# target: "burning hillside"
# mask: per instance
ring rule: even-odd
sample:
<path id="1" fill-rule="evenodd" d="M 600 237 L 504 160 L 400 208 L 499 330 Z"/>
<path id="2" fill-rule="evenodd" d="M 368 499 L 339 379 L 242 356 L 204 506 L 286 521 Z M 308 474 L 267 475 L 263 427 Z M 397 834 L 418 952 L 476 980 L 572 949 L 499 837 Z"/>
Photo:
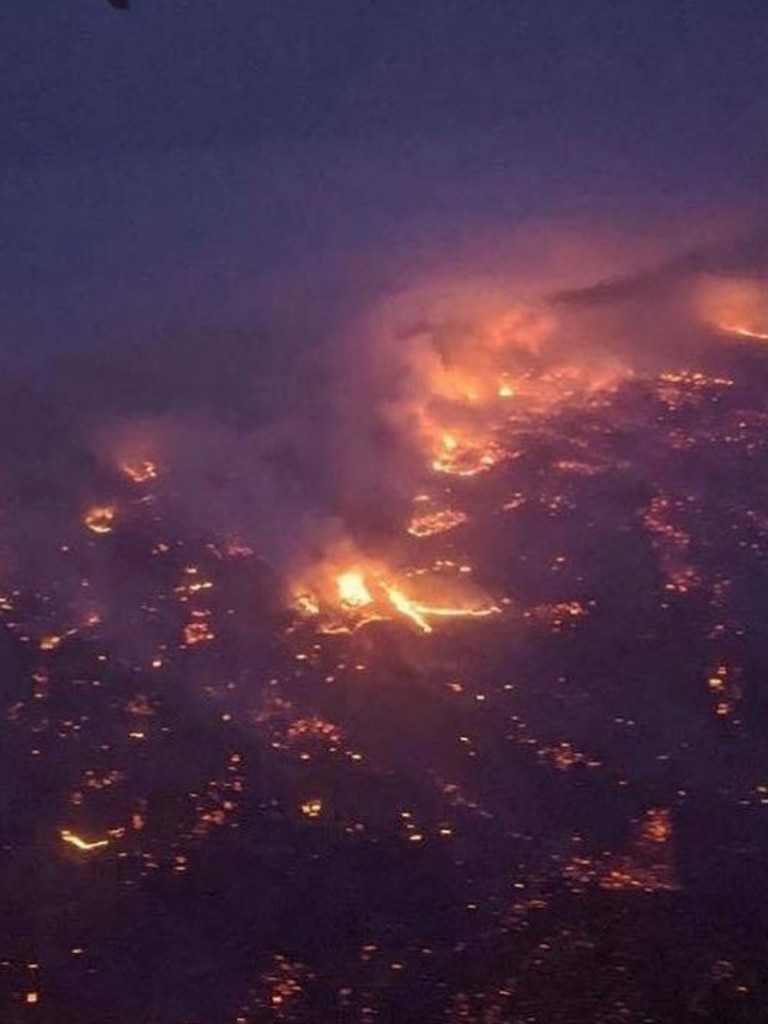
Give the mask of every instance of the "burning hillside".
<path id="1" fill-rule="evenodd" d="M 694 360 L 673 349 L 658 369 L 648 370 L 603 343 L 579 350 L 585 321 L 564 306 L 514 302 L 421 316 L 418 329 L 379 333 L 338 374 L 361 385 L 342 413 L 248 429 L 239 421 L 164 416 L 88 426 L 87 471 L 67 479 L 72 493 L 37 528 L 34 558 L 8 562 L 0 610 L 8 672 L 3 746 L 33 799 L 14 807 L 4 838 L 6 855 L 45 881 L 46 930 L 40 931 L 36 907 L 19 905 L 0 971 L 9 1006 L 56 1009 L 65 989 L 84 1023 L 95 998 L 102 1020 L 111 1012 L 97 985 L 114 961 L 136 984 L 160 957 L 169 994 L 160 1014 L 172 1024 L 200 1018 L 201 1001 L 185 982 L 201 963 L 221 964 L 214 991 L 206 989 L 211 1024 L 264 1021 L 466 1020 L 522 1015 L 543 984 L 566 994 L 575 982 L 558 958 L 575 965 L 579 984 L 607 985 L 607 966 L 579 967 L 585 948 L 613 935 L 625 977 L 659 939 L 672 901 L 707 899 L 695 870 L 703 851 L 689 818 L 705 799 L 725 801 L 736 815 L 766 803 L 754 702 L 762 655 L 762 553 L 768 529 L 759 496 L 768 465 L 763 346 L 740 331 L 761 332 L 757 292 L 742 301 L 708 286 L 713 318 Z M 135 927 L 158 903 L 175 915 L 157 944 L 136 943 Z M 706 738 L 714 731 L 728 740 L 728 794 Z M 221 935 L 235 936 L 226 964 L 219 958 Z M 696 937 L 719 957 L 720 933 Z M 148 1015 L 137 995 L 134 1019 Z"/>
<path id="2" fill-rule="evenodd" d="M 441 619 L 468 619 L 497 614 L 502 610 L 464 580 L 471 571 L 469 566 L 450 566 L 456 570 L 451 579 L 446 579 L 445 566 L 404 569 L 398 575 L 377 562 L 341 562 L 318 566 L 311 575 L 317 583 L 296 588 L 295 608 L 304 616 L 319 617 L 321 631 L 333 632 L 355 630 L 369 623 L 401 616 L 423 633 L 433 633 L 435 621 Z"/>

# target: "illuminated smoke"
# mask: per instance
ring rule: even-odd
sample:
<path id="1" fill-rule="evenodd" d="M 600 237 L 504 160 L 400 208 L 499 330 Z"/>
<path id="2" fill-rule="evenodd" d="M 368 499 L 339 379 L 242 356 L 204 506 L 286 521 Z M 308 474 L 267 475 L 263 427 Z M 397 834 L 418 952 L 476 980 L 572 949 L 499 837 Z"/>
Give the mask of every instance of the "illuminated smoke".
<path id="1" fill-rule="evenodd" d="M 709 275 L 702 278 L 697 284 L 694 295 L 695 308 L 704 323 L 726 334 L 747 340 L 768 341 L 768 279 L 760 277 L 717 277 Z"/>
<path id="2" fill-rule="evenodd" d="M 594 285 L 595 260 L 584 260 L 585 287 L 558 291 L 546 273 L 499 272 L 492 281 L 467 277 L 455 282 L 425 272 L 424 283 L 396 296 L 371 298 L 367 316 L 357 318 L 315 353 L 296 344 L 297 363 L 281 368 L 274 407 L 239 407 L 235 416 L 222 390 L 204 413 L 194 403 L 174 401 L 173 375 L 165 383 L 169 399 L 116 418 L 86 414 L 72 425 L 73 448 L 89 456 L 71 525 L 94 534 L 88 593 L 84 593 L 81 570 L 72 563 L 71 584 L 78 628 L 93 613 L 109 629 L 109 603 L 119 604 L 121 583 L 110 564 L 112 535 L 128 528 L 142 501 L 173 531 L 215 543 L 224 556 L 263 559 L 300 617 L 353 618 L 352 626 L 381 617 L 407 618 L 421 630 L 452 618 L 496 613 L 493 599 L 484 597 L 476 610 L 470 601 L 415 596 L 408 572 L 413 569 L 412 538 L 427 545 L 473 520 L 471 500 L 446 492 L 427 509 L 413 508 L 413 494 L 491 480 L 520 455 L 516 432 L 566 408 L 578 409 L 654 362 L 696 373 L 702 334 L 715 332 L 719 342 L 767 340 L 768 312 L 764 280 L 753 266 L 746 274 L 710 266 L 714 258 L 685 258 Z M 27 514 L 17 533 L 42 535 L 38 561 L 43 563 L 71 538 L 52 513 Z M 203 648 L 216 632 L 207 618 L 189 616 L 181 642 Z M 71 462 L 50 457 L 50 474 L 62 489 L 69 485 Z M 257 387 L 256 363 L 244 346 L 234 361 Z M 354 587 L 347 578 L 341 596 L 334 579 L 362 571 Z M 689 352 L 677 338 L 698 345 L 690 362 L 677 356 Z M 185 373 L 195 376 L 180 345 L 176 351 Z M 209 370 L 216 362 L 209 350 L 199 362 Z"/>

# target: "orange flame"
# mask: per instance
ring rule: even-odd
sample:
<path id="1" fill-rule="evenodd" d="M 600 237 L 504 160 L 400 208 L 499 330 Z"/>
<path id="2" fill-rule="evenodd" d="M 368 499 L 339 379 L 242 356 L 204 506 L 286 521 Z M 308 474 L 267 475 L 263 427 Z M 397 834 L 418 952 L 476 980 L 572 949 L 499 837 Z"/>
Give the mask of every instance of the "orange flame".
<path id="1" fill-rule="evenodd" d="M 440 437 L 435 455 L 431 463 L 433 470 L 446 474 L 465 477 L 474 476 L 490 469 L 501 460 L 502 452 L 494 441 L 483 439 L 465 439 L 458 436 L 456 432 L 443 432 Z"/>
<path id="2" fill-rule="evenodd" d="M 470 596 L 467 591 L 469 584 L 465 574 L 452 601 L 433 600 L 425 601 L 410 592 L 411 588 L 380 564 L 371 562 L 359 564 L 339 572 L 320 568 L 314 573 L 319 584 L 311 589 L 305 586 L 295 591 L 294 608 L 304 617 L 319 618 L 321 632 L 326 633 L 348 633 L 374 621 L 402 616 L 424 633 L 431 633 L 435 630 L 430 619 L 461 619 L 482 618 L 502 611 L 496 605 L 485 601 L 474 591 Z M 431 574 L 426 581 L 427 585 L 445 592 L 445 584 Z M 468 567 L 459 567 L 459 572 L 464 573 Z"/>
<path id="3" fill-rule="evenodd" d="M 342 573 L 337 578 L 336 583 L 340 602 L 343 607 L 351 609 L 357 609 L 362 608 L 373 603 L 373 598 L 366 584 L 363 571 L 359 569 L 353 569 Z"/>

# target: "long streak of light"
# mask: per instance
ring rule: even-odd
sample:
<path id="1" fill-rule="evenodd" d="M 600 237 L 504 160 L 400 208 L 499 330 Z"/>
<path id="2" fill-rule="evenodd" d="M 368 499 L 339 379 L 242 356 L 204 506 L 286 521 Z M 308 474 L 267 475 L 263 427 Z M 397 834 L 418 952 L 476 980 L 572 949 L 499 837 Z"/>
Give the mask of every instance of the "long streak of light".
<path id="1" fill-rule="evenodd" d="M 429 633 L 433 632 L 433 628 L 426 619 L 419 605 L 410 600 L 397 588 L 386 584 L 382 584 L 384 590 L 389 600 L 395 609 L 415 623 L 424 633 Z"/>
<path id="2" fill-rule="evenodd" d="M 78 850 L 82 852 L 88 852 L 107 847 L 110 843 L 106 839 L 94 841 L 89 841 L 85 840 L 76 834 L 68 830 L 62 830 L 59 835 L 63 842 L 73 846 Z"/>
<path id="3" fill-rule="evenodd" d="M 120 467 L 123 473 L 134 483 L 143 483 L 157 478 L 158 473 L 156 464 L 150 460 L 145 459 L 132 462 L 123 462 Z"/>
<path id="4" fill-rule="evenodd" d="M 500 608 L 495 605 L 485 607 L 473 608 L 463 608 L 443 606 L 434 606 L 419 604 L 415 606 L 421 615 L 432 617 L 443 618 L 483 618 L 502 613 Z"/>
<path id="5" fill-rule="evenodd" d="M 743 325 L 724 324 L 720 326 L 724 332 L 741 337 L 759 340 L 764 340 L 768 341 L 768 333 L 754 330 Z"/>

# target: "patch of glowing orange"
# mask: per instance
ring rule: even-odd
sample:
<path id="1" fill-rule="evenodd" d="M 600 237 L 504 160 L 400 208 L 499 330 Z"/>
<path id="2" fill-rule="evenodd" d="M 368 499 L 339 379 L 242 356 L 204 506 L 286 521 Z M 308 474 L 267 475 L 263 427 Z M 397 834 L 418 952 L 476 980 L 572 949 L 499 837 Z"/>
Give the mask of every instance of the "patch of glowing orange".
<path id="1" fill-rule="evenodd" d="M 760 331 L 742 324 L 720 324 L 719 327 L 723 332 L 737 336 L 751 339 L 768 341 L 768 332 Z"/>
<path id="2" fill-rule="evenodd" d="M 53 651 L 60 645 L 63 639 L 62 635 L 49 634 L 42 637 L 39 642 L 39 647 L 41 651 Z"/>
<path id="3" fill-rule="evenodd" d="M 97 534 L 107 534 L 112 532 L 115 515 L 115 509 L 111 506 L 94 506 L 85 513 L 83 522 L 87 529 Z"/>
<path id="4" fill-rule="evenodd" d="M 158 473 L 156 464 L 150 460 L 146 459 L 139 459 L 139 460 L 123 462 L 120 467 L 121 471 L 134 483 L 144 483 L 157 478 Z"/>
<path id="5" fill-rule="evenodd" d="M 197 613 L 199 618 L 186 624 L 183 628 L 184 642 L 184 646 L 193 646 L 211 641 L 215 639 L 215 634 L 210 627 L 207 616 L 204 617 L 204 613 Z M 193 611 L 193 615 L 197 614 Z"/>
<path id="6" fill-rule="evenodd" d="M 468 521 L 467 513 L 451 509 L 445 509 L 413 515 L 406 531 L 413 536 L 421 538 L 442 534 L 454 529 Z"/>
<path id="7" fill-rule="evenodd" d="M 312 798 L 301 803 L 300 808 L 302 814 L 306 817 L 312 819 L 319 818 L 323 812 L 323 801 L 319 798 Z"/>
<path id="8" fill-rule="evenodd" d="M 432 469 L 441 473 L 464 477 L 474 476 L 490 469 L 501 460 L 502 453 L 497 444 L 490 440 L 465 440 L 452 432 L 445 432 L 440 437 L 435 455 L 431 463 Z"/>
<path id="9" fill-rule="evenodd" d="M 723 276 L 711 275 L 701 279 L 693 296 L 697 314 L 706 324 L 724 333 L 741 338 L 764 341 L 768 339 L 768 290 L 765 279 L 760 276 Z"/>
<path id="10" fill-rule="evenodd" d="M 421 600 L 408 593 L 402 584 L 380 567 L 367 569 L 356 567 L 335 575 L 332 587 L 319 592 L 319 596 L 302 592 L 293 605 L 303 616 L 321 618 L 320 632 L 327 634 L 350 633 L 371 622 L 389 619 L 396 614 L 408 619 L 423 633 L 431 633 L 435 630 L 430 619 L 466 619 L 483 618 L 500 613 L 501 609 L 493 603 L 480 603 L 476 596 L 470 601 L 462 601 L 460 597 L 453 603 Z"/>
<path id="11" fill-rule="evenodd" d="M 516 394 L 516 388 L 508 372 L 499 373 L 497 368 L 491 362 L 486 365 L 475 367 L 473 373 L 455 365 L 448 368 L 443 367 L 437 372 L 432 371 L 428 376 L 426 387 L 430 398 L 456 406 L 471 407 L 492 407 L 498 398 L 510 398 Z"/>

